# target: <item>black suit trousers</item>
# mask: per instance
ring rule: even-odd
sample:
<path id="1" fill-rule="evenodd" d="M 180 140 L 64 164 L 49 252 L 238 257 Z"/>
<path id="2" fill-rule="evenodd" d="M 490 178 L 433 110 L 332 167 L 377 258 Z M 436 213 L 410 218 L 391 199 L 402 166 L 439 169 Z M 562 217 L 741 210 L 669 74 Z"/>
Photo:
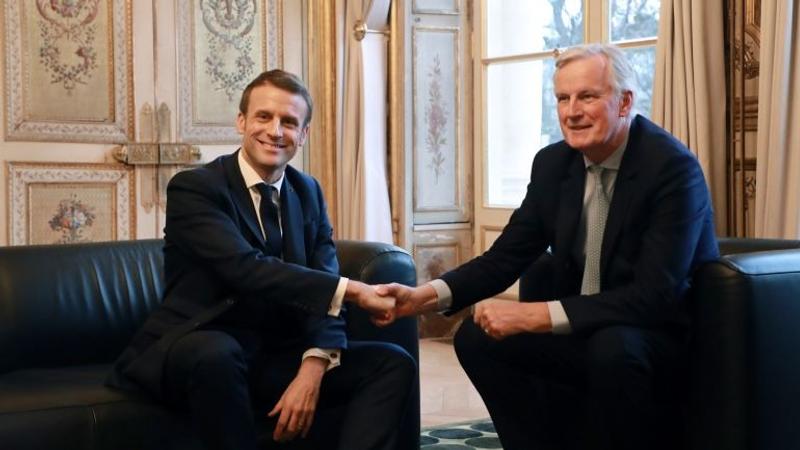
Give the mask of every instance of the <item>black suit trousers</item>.
<path id="1" fill-rule="evenodd" d="M 194 426 L 210 450 L 252 450 L 275 445 L 271 433 L 278 419 L 266 417 L 296 374 L 300 364 L 303 349 L 265 350 L 260 337 L 249 331 L 226 328 L 216 328 L 193 331 L 178 339 L 169 350 L 164 373 L 166 399 L 176 407 L 188 411 Z M 342 365 L 327 372 L 323 377 L 315 421 L 307 438 L 297 438 L 281 449 L 380 449 L 393 450 L 397 448 L 397 425 L 406 407 L 416 379 L 416 364 L 411 356 L 400 347 L 389 343 L 350 341 L 348 349 L 342 352 Z M 335 409 L 336 414 L 325 414 Z"/>
<path id="2" fill-rule="evenodd" d="M 588 337 L 525 333 L 498 340 L 488 337 L 471 319 L 466 319 L 455 336 L 455 348 L 459 360 L 487 406 L 505 450 L 574 449 L 648 449 L 669 448 L 682 433 L 675 424 L 681 422 L 673 414 L 665 423 L 662 402 L 671 395 L 666 391 L 677 387 L 684 346 L 681 338 L 670 333 L 625 326 L 603 327 Z"/>

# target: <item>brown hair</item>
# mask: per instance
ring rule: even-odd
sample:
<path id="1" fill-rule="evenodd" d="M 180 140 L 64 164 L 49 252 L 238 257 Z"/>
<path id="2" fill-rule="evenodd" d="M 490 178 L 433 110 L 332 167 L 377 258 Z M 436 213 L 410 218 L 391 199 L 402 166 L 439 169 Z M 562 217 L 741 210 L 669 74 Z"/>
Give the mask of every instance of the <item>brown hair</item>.
<path id="1" fill-rule="evenodd" d="M 307 106 L 306 116 L 303 125 L 304 128 L 310 121 L 312 116 L 313 104 L 311 96 L 307 89 L 300 78 L 293 74 L 279 69 L 275 69 L 263 72 L 247 85 L 242 94 L 239 105 L 240 112 L 245 115 L 248 109 L 250 93 L 256 87 L 263 85 L 271 85 L 279 89 L 302 96 Z"/>

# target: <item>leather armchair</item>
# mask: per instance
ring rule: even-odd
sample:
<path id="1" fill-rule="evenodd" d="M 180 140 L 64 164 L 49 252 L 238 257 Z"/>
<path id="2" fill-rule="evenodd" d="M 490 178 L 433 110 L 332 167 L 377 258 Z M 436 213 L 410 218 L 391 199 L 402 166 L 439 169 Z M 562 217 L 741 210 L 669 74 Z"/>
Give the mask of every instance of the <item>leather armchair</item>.
<path id="1" fill-rule="evenodd" d="M 103 381 L 113 362 L 151 311 L 159 304 L 164 287 L 162 240 L 143 240 L 88 244 L 14 247 L 0 248 L 0 448 L 19 450 L 36 449 L 83 450 L 202 449 L 182 414 L 171 412 L 146 398 L 106 388 Z M 384 244 L 338 240 L 337 249 L 343 275 L 369 283 L 397 282 L 416 285 L 416 273 L 412 258 L 404 250 Z M 418 360 L 417 320 L 408 317 L 380 330 L 367 321 L 367 314 L 353 307 L 348 318 L 348 333 L 352 339 L 382 340 L 397 343 Z M 418 392 L 402 424 L 403 449 L 419 448 L 420 409 Z"/>
<path id="2" fill-rule="evenodd" d="M 685 447 L 695 450 L 737 450 L 796 449 L 800 448 L 800 361 L 800 335 L 796 331 L 800 323 L 800 240 L 721 238 L 719 242 L 721 256 L 719 260 L 699 267 L 694 276 L 688 304 L 692 321 L 686 380 L 686 396 L 678 399 L 685 420 L 686 434 L 683 440 Z M 540 299 L 553 298 L 549 283 L 552 278 L 551 256 L 545 253 L 520 277 L 520 299 Z"/>
<path id="3" fill-rule="evenodd" d="M 720 242 L 721 260 L 703 266 L 695 273 L 690 305 L 693 322 L 689 370 L 689 397 L 686 410 L 688 422 L 688 448 L 731 450 L 800 449 L 800 355 L 800 335 L 796 331 L 800 323 L 800 241 L 786 240 L 722 238 Z"/>

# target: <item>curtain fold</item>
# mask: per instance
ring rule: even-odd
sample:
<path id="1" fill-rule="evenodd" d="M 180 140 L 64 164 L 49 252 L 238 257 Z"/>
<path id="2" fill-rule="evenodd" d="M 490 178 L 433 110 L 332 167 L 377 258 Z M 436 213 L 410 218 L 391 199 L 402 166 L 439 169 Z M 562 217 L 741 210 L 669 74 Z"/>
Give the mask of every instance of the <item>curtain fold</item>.
<path id="1" fill-rule="evenodd" d="M 340 162 L 338 171 L 339 193 L 338 237 L 345 239 L 368 240 L 392 243 L 391 217 L 386 165 L 388 148 L 387 137 L 387 70 L 388 50 L 384 35 L 369 33 L 360 41 L 355 38 L 353 30 L 358 22 L 365 22 L 370 30 L 384 30 L 388 28 L 388 20 L 390 0 L 340 0 L 337 6 L 344 16 L 342 35 L 344 54 L 341 69 L 343 90 L 341 98 L 337 154 Z"/>
<path id="2" fill-rule="evenodd" d="M 652 109 L 652 119 L 680 140 L 695 153 L 704 172 L 710 190 L 715 213 L 717 234 L 725 235 L 727 210 L 725 136 L 726 122 L 726 107 L 724 45 L 724 6 L 722 0 L 661 0 L 658 40 L 656 48 L 656 63 Z"/>
<path id="3" fill-rule="evenodd" d="M 773 0 L 762 2 L 758 116 L 755 215 L 755 237 L 784 238 L 797 239 L 800 235 L 800 28 L 800 9 L 795 0 Z"/>

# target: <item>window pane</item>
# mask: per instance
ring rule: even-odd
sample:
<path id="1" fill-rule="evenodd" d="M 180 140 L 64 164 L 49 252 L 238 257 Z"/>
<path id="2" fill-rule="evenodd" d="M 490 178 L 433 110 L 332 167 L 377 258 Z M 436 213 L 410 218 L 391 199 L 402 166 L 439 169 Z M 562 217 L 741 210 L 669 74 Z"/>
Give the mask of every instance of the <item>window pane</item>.
<path id="1" fill-rule="evenodd" d="M 613 0 L 609 3 L 611 20 L 610 25 L 610 38 L 612 42 L 624 40 L 656 37 L 658 33 L 658 22 L 659 16 L 660 0 Z"/>
<path id="2" fill-rule="evenodd" d="M 492 206 L 517 207 L 523 198 L 530 175 L 531 163 L 536 152 L 542 147 L 561 138 L 557 120 L 552 89 L 553 59 L 496 64 L 488 66 L 487 81 L 487 150 L 487 203 Z"/>
<path id="3" fill-rule="evenodd" d="M 634 105 L 635 111 L 649 118 L 651 114 L 655 60 L 655 46 L 644 47 L 625 49 L 624 51 L 635 72 L 636 84 L 637 89 L 634 99 Z"/>
<path id="4" fill-rule="evenodd" d="M 487 56 L 492 57 L 537 52 L 558 47 L 567 47 L 583 42 L 583 23 L 582 0 L 492 0 L 484 2 L 487 13 Z"/>

